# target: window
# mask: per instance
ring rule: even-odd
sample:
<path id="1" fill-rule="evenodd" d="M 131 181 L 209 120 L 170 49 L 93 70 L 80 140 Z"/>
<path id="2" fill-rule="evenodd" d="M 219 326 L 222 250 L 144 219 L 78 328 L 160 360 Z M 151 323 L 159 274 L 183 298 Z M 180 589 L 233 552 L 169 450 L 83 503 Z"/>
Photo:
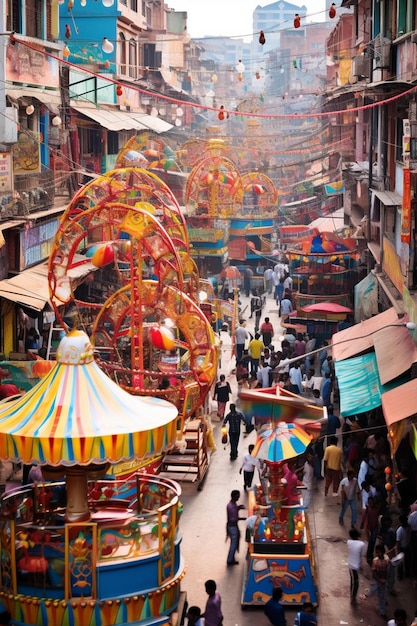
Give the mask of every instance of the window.
<path id="1" fill-rule="evenodd" d="M 26 35 L 28 36 L 35 37 L 40 39 L 43 38 L 42 28 L 42 24 L 43 6 L 41 0 L 26 0 L 25 5 L 25 9 Z"/>
<path id="2" fill-rule="evenodd" d="M 137 0 L 130 0 L 130 6 L 131 10 L 137 13 L 138 11 L 138 5 Z"/>
<path id="3" fill-rule="evenodd" d="M 126 74 L 126 42 L 125 37 L 123 33 L 119 33 L 120 47 L 120 73 L 122 74 Z"/>
<path id="4" fill-rule="evenodd" d="M 117 132 L 112 131 L 108 131 L 107 136 L 107 148 L 108 154 L 117 154 L 119 151 L 119 145 L 118 141 L 119 133 Z"/>
<path id="5" fill-rule="evenodd" d="M 6 29 L 9 31 L 13 31 L 18 33 L 22 31 L 21 20 L 21 7 L 20 0 L 9 0 L 7 7 L 7 22 Z"/>
<path id="6" fill-rule="evenodd" d="M 137 44 L 135 40 L 131 39 L 129 42 L 129 75 L 132 79 L 137 77 Z"/>

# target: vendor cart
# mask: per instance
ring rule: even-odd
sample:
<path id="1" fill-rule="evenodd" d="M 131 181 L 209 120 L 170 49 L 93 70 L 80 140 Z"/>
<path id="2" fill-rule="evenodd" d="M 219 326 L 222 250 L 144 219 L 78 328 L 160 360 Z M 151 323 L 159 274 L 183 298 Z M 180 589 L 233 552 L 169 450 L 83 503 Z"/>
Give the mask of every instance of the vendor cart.
<path id="1" fill-rule="evenodd" d="M 299 425 L 280 422 L 272 422 L 260 429 L 252 455 L 264 461 L 268 469 L 269 479 L 261 485 L 257 485 L 249 492 L 248 509 L 248 530 L 247 535 L 248 549 L 245 564 L 241 603 L 243 607 L 249 605 L 263 605 L 271 598 L 274 587 L 280 587 L 283 593 L 281 602 L 285 605 L 301 605 L 305 602 L 318 603 L 316 568 L 307 517 L 301 496 L 296 504 L 286 501 L 286 482 L 283 475 L 284 469 L 284 461 L 295 457 L 304 452 L 311 438 Z"/>

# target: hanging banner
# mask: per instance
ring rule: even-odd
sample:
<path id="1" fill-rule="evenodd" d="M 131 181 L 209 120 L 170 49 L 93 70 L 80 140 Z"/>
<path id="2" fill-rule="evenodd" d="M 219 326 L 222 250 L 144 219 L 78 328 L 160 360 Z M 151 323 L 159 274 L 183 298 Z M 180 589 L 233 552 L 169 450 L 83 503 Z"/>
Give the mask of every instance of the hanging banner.
<path id="1" fill-rule="evenodd" d="M 403 188 L 402 211 L 401 237 L 401 241 L 405 243 L 410 244 L 411 236 L 411 174 L 409 168 L 403 168 Z"/>

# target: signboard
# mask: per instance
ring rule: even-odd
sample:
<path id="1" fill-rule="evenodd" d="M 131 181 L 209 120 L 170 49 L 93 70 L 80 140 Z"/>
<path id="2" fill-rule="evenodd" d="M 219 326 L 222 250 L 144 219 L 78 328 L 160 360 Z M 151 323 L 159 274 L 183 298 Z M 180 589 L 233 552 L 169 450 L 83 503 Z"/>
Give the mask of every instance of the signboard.
<path id="1" fill-rule="evenodd" d="M 58 60 L 47 55 L 44 51 L 51 51 L 44 46 L 31 42 L 31 48 L 16 41 L 8 43 L 6 51 L 6 81 L 14 83 L 50 88 L 59 89 L 59 67 Z M 56 54 L 55 48 L 52 52 Z"/>
<path id="2" fill-rule="evenodd" d="M 40 148 L 40 135 L 31 131 L 26 130 L 23 132 L 18 132 L 18 142 L 13 147 L 13 172 L 16 174 L 40 173 L 41 169 Z"/>
<path id="3" fill-rule="evenodd" d="M 409 168 L 403 167 L 403 186 L 402 209 L 401 237 L 401 241 L 405 243 L 410 244 L 411 234 L 411 173 Z"/>
<path id="4" fill-rule="evenodd" d="M 230 241 L 229 240 L 228 249 L 229 258 L 232 259 L 246 261 L 247 244 L 246 239 L 242 237 L 238 237 Z"/>
<path id="5" fill-rule="evenodd" d="M 13 188 L 12 167 L 12 158 L 10 152 L 0 153 L 0 195 L 7 194 L 11 192 Z"/>
<path id="6" fill-rule="evenodd" d="M 38 263 L 48 258 L 52 249 L 53 242 L 59 225 L 59 220 L 55 219 L 50 221 L 22 230 L 20 234 L 20 272 L 28 267 Z"/>

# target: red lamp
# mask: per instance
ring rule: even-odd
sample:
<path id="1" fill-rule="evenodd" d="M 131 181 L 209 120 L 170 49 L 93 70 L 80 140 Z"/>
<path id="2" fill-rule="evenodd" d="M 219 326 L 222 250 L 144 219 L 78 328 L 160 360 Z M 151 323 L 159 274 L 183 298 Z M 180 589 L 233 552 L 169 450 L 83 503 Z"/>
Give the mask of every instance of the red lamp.
<path id="1" fill-rule="evenodd" d="M 294 28 L 296 29 L 300 27 L 301 23 L 301 19 L 299 14 L 297 12 L 294 17 Z"/>
<path id="2" fill-rule="evenodd" d="M 329 9 L 329 16 L 331 19 L 335 18 L 336 14 L 336 7 L 335 3 L 332 3 Z"/>
<path id="3" fill-rule="evenodd" d="M 122 96 L 123 94 L 123 89 L 121 85 L 117 85 L 116 92 L 117 96 Z"/>
<path id="4" fill-rule="evenodd" d="M 68 39 L 71 37 L 71 29 L 69 24 L 66 24 L 65 27 L 65 38 Z"/>
<path id="5" fill-rule="evenodd" d="M 259 42 L 262 46 L 264 45 L 266 41 L 265 37 L 264 32 L 265 31 L 261 30 L 259 36 Z"/>

